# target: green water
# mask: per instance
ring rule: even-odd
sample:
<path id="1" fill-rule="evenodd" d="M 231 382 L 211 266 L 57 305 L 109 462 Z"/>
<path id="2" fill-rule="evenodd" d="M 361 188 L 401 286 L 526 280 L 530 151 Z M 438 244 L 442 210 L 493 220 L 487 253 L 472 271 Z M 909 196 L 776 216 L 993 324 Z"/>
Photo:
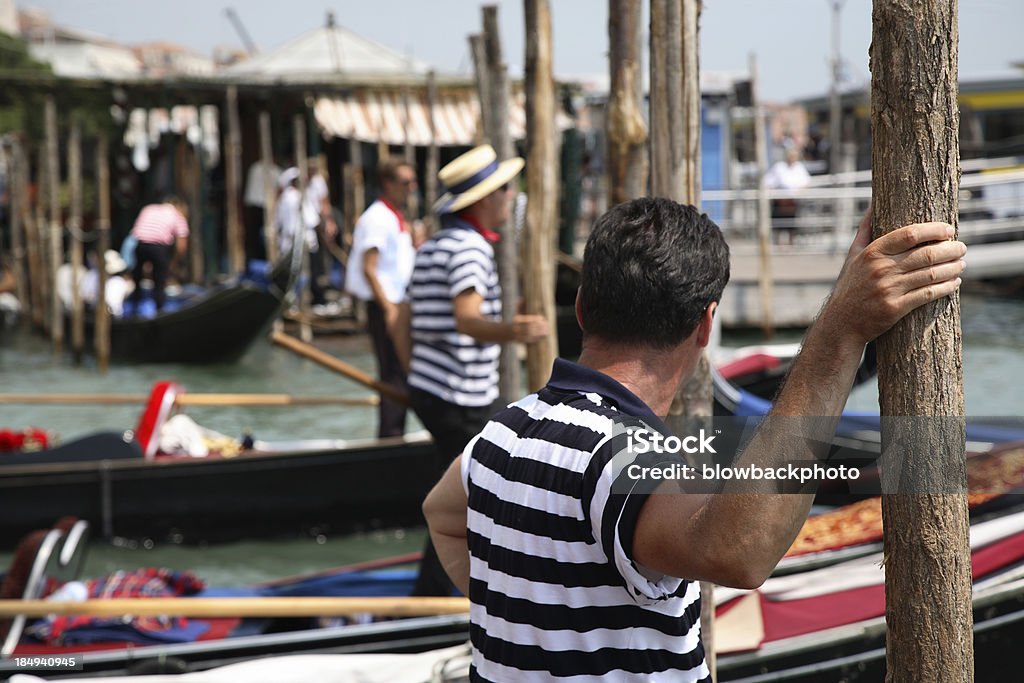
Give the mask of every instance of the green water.
<path id="1" fill-rule="evenodd" d="M 0 339 L 0 392 L 146 393 L 157 379 L 175 379 L 194 392 L 269 392 L 302 395 L 368 396 L 370 391 L 287 351 L 259 341 L 238 364 L 205 366 L 116 365 L 102 377 L 89 364 L 75 369 L 67 355 L 55 356 L 46 342 L 24 331 L 5 331 Z M 316 539 L 305 538 L 206 546 L 131 546 L 96 543 L 91 548 L 84 575 L 98 575 L 120 568 L 159 566 L 193 570 L 213 585 L 241 585 L 421 549 L 424 536 L 422 529 L 381 531 L 374 534 Z M 1024 376 L 1024 300 L 963 297 L 962 311 L 966 404 L 968 415 L 1022 415 Z M 311 437 L 334 438 L 372 437 L 377 424 L 374 407 L 320 407 L 256 408 L 220 407 L 189 410 L 189 415 L 204 426 L 236 437 L 248 429 L 259 439 L 282 440 Z M 0 427 L 39 426 L 68 438 L 101 429 L 123 430 L 135 426 L 140 406 L 0 406 Z M 372 374 L 374 368 L 367 338 L 362 337 L 317 337 L 317 346 Z M 855 390 L 848 405 L 854 409 L 877 410 L 877 388 L 870 383 Z M 737 346 L 760 343 L 756 337 L 725 336 L 724 345 Z M 800 335 L 786 334 L 774 341 L 797 341 Z M 0 554 L 0 567 L 6 566 L 10 558 Z M 410 419 L 410 429 L 420 426 Z"/>

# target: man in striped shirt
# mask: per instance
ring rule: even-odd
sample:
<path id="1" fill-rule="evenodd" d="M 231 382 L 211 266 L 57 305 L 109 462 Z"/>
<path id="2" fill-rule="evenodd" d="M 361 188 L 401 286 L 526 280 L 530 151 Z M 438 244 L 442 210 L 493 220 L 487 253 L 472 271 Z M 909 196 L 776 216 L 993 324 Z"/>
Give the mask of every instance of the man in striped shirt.
<path id="1" fill-rule="evenodd" d="M 445 190 L 433 209 L 441 221 L 441 229 L 417 251 L 406 307 L 401 308 L 396 329 L 411 329 L 411 354 L 408 377 L 411 405 L 422 423 L 430 432 L 438 449 L 454 458 L 489 419 L 498 395 L 498 364 L 501 342 L 512 341 L 527 343 L 539 340 L 549 332 L 545 318 L 537 315 L 517 315 L 509 323 L 502 320 L 501 293 L 492 244 L 500 237 L 494 232 L 508 220 L 510 208 L 510 184 L 524 165 L 520 158 L 499 162 L 491 145 L 483 145 L 463 154 L 441 169 L 438 176 Z M 428 545 L 415 594 L 450 594 L 451 585 Z"/>
<path id="2" fill-rule="evenodd" d="M 578 364 L 558 359 L 547 387 L 499 412 L 470 443 L 424 502 L 424 509 L 439 556 L 454 582 L 471 599 L 472 681 L 710 681 L 700 637 L 699 579 L 749 589 L 761 584 L 791 544 L 810 508 L 811 493 L 781 495 L 772 481 L 726 496 L 680 488 L 677 481 L 632 481 L 619 456 L 622 419 L 638 419 L 665 433 L 661 422 L 681 381 L 692 371 L 710 335 L 713 315 L 728 277 L 728 250 L 717 225 L 691 207 L 648 197 L 614 207 L 597 222 L 587 244 L 576 313 L 585 336 Z M 949 295 L 958 287 L 965 245 L 952 240 L 952 226 L 936 223 L 907 226 L 870 243 L 870 224 L 864 221 L 830 299 L 809 334 L 772 411 L 778 416 L 836 416 L 842 410 L 865 344 L 921 304 Z M 734 464 L 777 465 L 797 457 L 815 458 L 807 439 L 766 420 Z M 655 463 L 667 458 L 654 452 Z"/>
<path id="3" fill-rule="evenodd" d="M 166 300 L 165 289 L 168 274 L 178 260 L 185 257 L 189 232 L 187 219 L 188 209 L 186 203 L 175 197 L 170 197 L 161 203 L 148 205 L 142 209 L 130 233 L 137 241 L 133 274 L 136 286 L 130 298 L 137 302 L 141 295 L 140 284 L 145 272 L 145 265 L 149 263 L 154 286 L 153 297 L 158 310 L 162 308 Z"/>

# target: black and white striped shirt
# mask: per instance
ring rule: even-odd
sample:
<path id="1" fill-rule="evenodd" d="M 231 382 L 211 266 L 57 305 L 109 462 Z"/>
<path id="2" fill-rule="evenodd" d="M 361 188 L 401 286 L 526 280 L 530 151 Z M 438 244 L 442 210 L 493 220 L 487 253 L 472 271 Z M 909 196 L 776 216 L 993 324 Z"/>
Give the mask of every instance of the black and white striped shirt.
<path id="1" fill-rule="evenodd" d="M 473 645 L 473 681 L 552 681 L 586 683 L 601 681 L 711 681 L 700 638 L 700 584 L 652 573 L 639 567 L 631 557 L 636 520 L 649 491 L 611 492 L 616 473 L 612 442 L 613 420 L 631 415 L 661 424 L 644 403 L 616 381 L 596 371 L 558 359 L 547 387 L 497 413 L 463 453 L 462 474 L 468 497 L 468 540 L 470 555 L 471 638 Z"/>
<path id="2" fill-rule="evenodd" d="M 501 320 L 501 295 L 493 248 L 470 224 L 456 216 L 449 216 L 443 229 L 422 245 L 417 253 L 408 295 L 411 307 L 412 354 L 408 384 L 451 403 L 469 407 L 487 406 L 494 402 L 498 394 L 498 376 L 499 344 L 480 342 L 456 330 L 453 301 L 460 293 L 473 289 L 482 296 L 481 313 L 486 318 Z"/>

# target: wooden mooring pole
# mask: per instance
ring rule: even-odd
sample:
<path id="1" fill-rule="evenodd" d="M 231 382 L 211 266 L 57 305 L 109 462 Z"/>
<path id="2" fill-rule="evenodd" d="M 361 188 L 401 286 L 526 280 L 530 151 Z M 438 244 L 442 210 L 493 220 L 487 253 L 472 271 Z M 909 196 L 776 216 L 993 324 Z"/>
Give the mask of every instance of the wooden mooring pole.
<path id="1" fill-rule="evenodd" d="M 38 328 L 49 334 L 52 319 L 50 315 L 51 301 L 50 296 L 51 286 L 50 269 L 48 265 L 50 260 L 49 245 L 50 226 L 46 214 L 46 198 L 50 181 L 47 166 L 47 148 L 44 140 L 43 144 L 39 145 L 36 151 L 36 187 L 35 204 L 33 208 L 34 218 L 37 266 L 36 271 L 36 283 L 38 292 L 37 311 L 33 309 L 33 321 Z"/>
<path id="2" fill-rule="evenodd" d="M 80 280 L 83 270 L 84 252 L 83 235 L 82 188 L 82 147 L 81 124 L 76 120 L 71 120 L 67 156 L 70 201 L 68 222 L 70 250 L 72 306 L 71 315 L 71 345 L 73 361 L 76 365 L 81 363 L 85 348 L 85 319 L 84 302 L 80 288 Z"/>
<path id="3" fill-rule="evenodd" d="M 44 108 L 46 145 L 46 161 L 48 181 L 49 252 L 48 275 L 50 286 L 50 333 L 54 351 L 58 352 L 62 351 L 64 340 L 64 313 L 57 285 L 57 271 L 64 261 L 63 242 L 63 229 L 60 199 L 60 182 L 58 148 L 58 125 L 55 99 L 53 95 L 47 95 Z"/>
<path id="4" fill-rule="evenodd" d="M 261 111 L 259 118 L 260 147 L 264 194 L 264 223 L 263 228 L 267 262 L 275 263 L 278 257 L 276 226 L 277 179 L 273 173 L 274 164 L 273 159 L 271 117 L 269 111 Z"/>
<path id="5" fill-rule="evenodd" d="M 26 216 L 27 198 L 25 190 L 27 169 L 22 140 L 16 137 L 10 149 L 11 171 L 9 181 L 9 193 L 10 201 L 9 208 L 11 232 L 12 271 L 15 279 L 15 293 L 22 307 L 29 306 L 28 292 L 30 291 L 26 278 L 26 246 L 28 242 L 26 234 Z"/>
<path id="6" fill-rule="evenodd" d="M 496 5 L 485 5 L 482 9 L 483 34 L 470 36 L 485 139 L 494 147 L 499 159 L 507 159 L 515 155 L 508 127 L 510 88 L 506 64 L 503 59 Z M 504 319 L 510 322 L 515 315 L 519 297 L 518 247 L 515 232 L 505 227 L 501 229 L 502 239 L 496 246 L 496 257 L 502 292 L 502 306 Z M 521 392 L 521 374 L 517 343 L 507 342 L 502 344 L 499 366 L 499 397 L 504 404 L 517 400 Z"/>
<path id="7" fill-rule="evenodd" d="M 424 185 L 424 196 L 427 209 L 427 233 L 432 233 L 436 225 L 432 212 L 432 208 L 438 197 L 438 184 L 437 175 L 440 165 L 440 157 L 437 136 L 437 127 L 435 113 L 435 108 L 438 103 L 438 97 L 435 71 L 431 70 L 427 75 L 426 91 L 427 99 L 427 114 L 430 133 L 430 141 L 427 151 Z"/>
<path id="8" fill-rule="evenodd" d="M 758 64 L 756 55 L 751 54 L 749 58 L 751 105 L 754 111 L 753 121 L 754 129 L 753 135 L 758 183 L 758 192 L 756 213 L 759 260 L 759 289 L 761 305 L 761 329 L 768 339 L 774 335 L 774 286 L 772 262 L 770 203 L 767 196 L 766 175 L 767 167 L 765 133 L 765 113 L 758 96 Z"/>
<path id="9" fill-rule="evenodd" d="M 107 132 L 101 129 L 97 137 L 95 150 L 96 158 L 97 226 L 98 237 L 99 281 L 95 317 L 94 343 L 98 370 L 103 374 L 109 369 L 110 347 L 110 318 L 106 300 L 106 285 L 108 277 L 105 265 L 105 255 L 107 250 L 111 248 L 111 219 L 109 145 Z"/>
<path id="10" fill-rule="evenodd" d="M 699 24 L 700 8 L 698 0 L 651 0 L 650 63 L 651 86 L 650 95 L 651 115 L 650 162 L 652 193 L 700 208 L 700 132 L 701 110 L 699 52 Z M 672 414 L 709 418 L 713 411 L 713 397 L 709 364 L 706 354 L 702 354 L 694 373 L 681 386 L 670 409 Z M 702 581 L 700 585 L 702 598 L 701 629 L 708 667 L 715 678 L 713 584 Z"/>
<path id="11" fill-rule="evenodd" d="M 527 155 L 526 181 L 528 198 L 525 228 L 523 232 L 523 282 L 526 313 L 543 315 L 549 323 L 549 335 L 527 347 L 527 384 L 529 392 L 539 390 L 547 383 L 554 360 L 558 355 L 556 316 L 554 296 L 555 282 L 555 247 L 558 223 L 559 175 L 559 142 L 555 121 L 556 105 L 552 55 L 551 12 L 549 0 L 525 0 L 526 52 L 525 65 Z"/>
<path id="12" fill-rule="evenodd" d="M 226 148 L 224 158 L 225 165 L 226 203 L 226 237 L 228 256 L 228 268 L 231 273 L 241 273 L 245 271 L 245 259 L 244 232 L 239 205 L 241 182 L 242 145 L 238 106 L 237 86 L 229 85 L 226 90 L 226 113 L 227 125 Z"/>
<path id="13" fill-rule="evenodd" d="M 886 578 L 887 682 L 920 681 L 964 682 L 973 680 L 972 586 L 966 484 L 963 383 L 959 295 L 954 295 L 914 310 L 878 340 L 879 389 L 882 418 L 882 450 L 883 514 Z M 873 147 L 873 227 L 875 237 L 912 222 L 941 221 L 957 225 L 959 177 L 957 63 L 957 1 L 925 0 L 911 4 L 900 0 L 874 0 L 873 9 L 871 112 Z"/>
<path id="14" fill-rule="evenodd" d="M 646 194 L 647 176 L 647 159 L 646 152 L 647 130 L 642 111 L 642 86 L 640 49 L 641 23 L 641 0 L 609 0 L 610 90 L 606 114 L 609 206 Z"/>

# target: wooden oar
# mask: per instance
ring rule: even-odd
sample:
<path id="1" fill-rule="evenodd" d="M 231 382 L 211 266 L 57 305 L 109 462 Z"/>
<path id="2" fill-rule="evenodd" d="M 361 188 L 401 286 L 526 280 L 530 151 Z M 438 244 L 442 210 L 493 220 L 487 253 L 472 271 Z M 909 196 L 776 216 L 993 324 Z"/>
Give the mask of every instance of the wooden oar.
<path id="1" fill-rule="evenodd" d="M 166 615 L 209 618 L 224 617 L 291 617 L 348 616 L 366 613 L 391 617 L 406 617 L 466 613 L 469 609 L 468 599 L 459 597 L 257 597 L 253 598 L 154 598 L 96 599 L 76 602 L 36 600 L 0 600 L 0 618 L 9 618 L 21 615 L 34 618 L 49 615 L 86 615 L 98 617 L 133 616 L 157 616 Z"/>
<path id="2" fill-rule="evenodd" d="M 190 394 L 178 394 L 175 399 L 175 404 L 183 406 L 244 406 L 248 407 L 269 406 L 374 406 L 379 404 L 379 398 L 375 396 L 354 398 L 350 397 L 318 396 L 294 396 L 286 394 L 214 393 L 204 393 Z M 145 394 L 32 394 L 9 393 L 0 395 L 0 404 L 77 404 L 110 405 L 127 404 L 144 405 L 148 398 Z"/>
<path id="3" fill-rule="evenodd" d="M 392 399 L 405 405 L 409 405 L 409 398 L 407 393 L 389 385 L 379 382 L 364 372 L 317 348 L 285 333 L 280 331 L 273 331 L 270 338 L 273 342 L 323 366 L 377 391 L 382 395 Z"/>

